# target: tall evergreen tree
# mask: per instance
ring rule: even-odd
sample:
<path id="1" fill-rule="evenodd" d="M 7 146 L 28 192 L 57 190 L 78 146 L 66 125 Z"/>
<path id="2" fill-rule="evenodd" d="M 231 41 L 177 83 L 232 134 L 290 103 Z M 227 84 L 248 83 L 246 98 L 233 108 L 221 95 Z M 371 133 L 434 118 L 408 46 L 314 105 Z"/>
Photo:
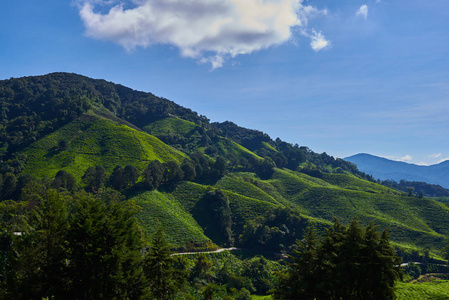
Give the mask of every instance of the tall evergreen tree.
<path id="1" fill-rule="evenodd" d="M 10 254 L 11 270 L 11 275 L 8 284 L 8 290 L 12 298 L 19 299 L 39 299 L 43 297 L 49 297 L 53 296 L 58 297 L 62 297 L 64 287 L 68 287 L 65 275 L 67 254 L 65 244 L 65 236 L 67 228 L 68 210 L 66 200 L 62 195 L 53 190 L 48 190 L 35 210 L 31 210 L 28 216 L 27 226 L 22 228 L 23 231 L 15 234 Z"/>
<path id="2" fill-rule="evenodd" d="M 381 235 L 377 232 L 377 228 L 372 223 L 363 229 L 354 219 L 347 228 L 334 219 L 334 225 L 327 229 L 323 239 L 317 243 L 312 228 L 308 230 L 303 242 L 297 242 L 297 248 L 292 255 L 288 271 L 280 274 L 279 285 L 274 294 L 275 299 L 352 299 L 356 300 L 361 299 L 394 299 L 395 295 L 394 290 L 396 280 L 401 278 L 400 259 L 389 243 L 387 230 L 383 231 Z"/>
<path id="3" fill-rule="evenodd" d="M 108 299 L 125 298 L 137 299 L 144 293 L 145 285 L 145 279 L 141 265 L 142 257 L 143 242 L 140 229 L 134 216 L 135 210 L 123 203 L 112 202 L 108 204 L 87 194 L 81 194 L 78 198 L 74 215 L 71 221 L 67 236 L 68 246 L 70 250 L 68 257 L 69 261 L 69 275 L 71 282 L 71 293 L 68 297 L 75 299 Z"/>
<path id="4" fill-rule="evenodd" d="M 146 256 L 144 265 L 145 267 L 145 272 L 149 281 L 149 286 L 152 297 L 158 300 L 170 299 L 180 287 L 180 283 L 185 279 L 178 275 L 174 267 L 175 260 L 171 255 L 170 246 L 164 236 L 161 226 L 157 231 L 154 237 L 149 251 Z"/>

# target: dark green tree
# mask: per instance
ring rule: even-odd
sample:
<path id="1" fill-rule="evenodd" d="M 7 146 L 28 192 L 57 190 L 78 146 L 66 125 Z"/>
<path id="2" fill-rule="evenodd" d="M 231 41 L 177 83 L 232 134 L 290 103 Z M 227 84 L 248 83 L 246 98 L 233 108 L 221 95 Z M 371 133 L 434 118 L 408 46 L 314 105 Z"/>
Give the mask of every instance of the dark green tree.
<path id="1" fill-rule="evenodd" d="M 189 160 L 186 159 L 181 166 L 184 176 L 184 180 L 188 181 L 192 181 L 196 178 L 196 174 L 195 165 L 193 161 Z"/>
<path id="2" fill-rule="evenodd" d="M 210 229 L 215 230 L 219 234 L 218 238 L 224 243 L 228 245 L 233 245 L 234 241 L 232 231 L 232 225 L 231 210 L 229 204 L 229 200 L 221 189 L 207 192 L 204 198 L 207 204 L 206 204 L 209 209 L 208 214 L 211 219 L 211 223 Z"/>
<path id="3" fill-rule="evenodd" d="M 82 178 L 83 181 L 86 185 L 86 190 L 90 192 L 98 192 L 103 186 L 105 182 L 106 176 L 106 172 L 103 166 L 97 166 L 95 167 L 89 167 L 85 172 Z"/>
<path id="4" fill-rule="evenodd" d="M 164 168 L 161 162 L 157 160 L 153 160 L 155 161 L 150 161 L 143 173 L 145 187 L 149 189 L 157 189 L 160 185 L 162 182 L 164 174 Z"/>
<path id="5" fill-rule="evenodd" d="M 53 182 L 52 180 L 51 186 L 56 189 L 65 189 L 72 192 L 76 190 L 76 180 L 74 176 L 64 170 L 60 170 L 55 176 Z"/>
<path id="6" fill-rule="evenodd" d="M 13 195 L 16 189 L 17 178 L 16 177 L 13 173 L 9 173 L 9 172 L 5 174 L 3 178 L 2 197 L 4 199 L 10 199 Z"/>
<path id="7" fill-rule="evenodd" d="M 271 158 L 267 157 L 263 159 L 263 160 L 257 169 L 257 173 L 260 177 L 265 178 L 270 178 L 274 171 L 275 166 L 276 166 L 274 162 Z"/>
<path id="8" fill-rule="evenodd" d="M 161 226 L 157 231 L 154 237 L 149 251 L 146 256 L 144 264 L 144 268 L 149 284 L 149 288 L 153 299 L 163 300 L 165 299 L 169 299 L 178 291 L 185 281 L 185 278 L 175 268 L 175 258 L 171 255 L 170 246 L 164 236 Z"/>
<path id="9" fill-rule="evenodd" d="M 124 170 L 122 166 L 118 165 L 114 168 L 114 169 L 109 178 L 109 183 L 114 189 L 119 190 L 123 189 L 123 188 L 125 185 Z"/>
<path id="10" fill-rule="evenodd" d="M 164 182 L 169 183 L 177 182 L 182 180 L 184 176 L 183 172 L 179 165 L 176 162 L 172 161 L 168 161 L 168 162 L 163 164 L 164 168 L 165 168 L 164 173 Z"/>
<path id="11" fill-rule="evenodd" d="M 137 168 L 133 165 L 126 165 L 123 171 L 123 175 L 124 179 L 125 187 L 128 187 L 134 185 L 139 177 L 139 172 Z"/>
<path id="12" fill-rule="evenodd" d="M 214 176 L 218 178 L 219 178 L 225 175 L 225 174 L 227 170 L 227 161 L 223 158 L 224 157 L 218 156 L 215 161 L 214 166 L 213 164 Z"/>
<path id="13" fill-rule="evenodd" d="M 60 141 L 59 139 L 58 146 L 58 150 L 60 151 L 64 151 L 68 150 L 68 147 L 69 143 L 65 139 L 61 139 Z"/>
<path id="14" fill-rule="evenodd" d="M 69 297 L 73 299 L 137 299 L 145 293 L 146 280 L 143 271 L 142 262 L 143 258 L 142 251 L 144 247 L 142 232 L 135 217 L 136 208 L 126 203 L 112 201 L 108 204 L 100 199 L 88 194 L 82 193 L 76 196 L 75 213 L 70 221 L 70 225 L 67 235 L 67 242 L 69 250 L 68 258 L 70 262 L 68 266 L 68 274 L 71 284 Z"/>
<path id="15" fill-rule="evenodd" d="M 279 277 L 279 285 L 274 294 L 274 299 L 355 299 L 395 299 L 394 291 L 395 281 L 403 276 L 400 269 L 400 258 L 389 243 L 387 230 L 379 234 L 377 227 L 371 224 L 364 228 L 354 219 L 347 228 L 334 219 L 334 225 L 327 229 L 322 240 L 317 242 L 312 229 L 308 229 L 303 242 L 297 242 L 297 249 L 293 253 L 288 271 L 281 273 Z"/>
<path id="16" fill-rule="evenodd" d="M 68 214 L 67 199 L 54 190 L 49 190 L 44 195 L 36 209 L 30 211 L 27 217 L 27 221 L 26 225 L 22 227 L 20 232 L 15 234 L 10 255 L 11 271 L 7 287 L 9 295 L 15 299 L 40 299 L 43 297 L 62 297 L 67 286 L 67 277 L 65 277 L 67 252 L 65 241 L 65 236 L 68 224 Z"/>

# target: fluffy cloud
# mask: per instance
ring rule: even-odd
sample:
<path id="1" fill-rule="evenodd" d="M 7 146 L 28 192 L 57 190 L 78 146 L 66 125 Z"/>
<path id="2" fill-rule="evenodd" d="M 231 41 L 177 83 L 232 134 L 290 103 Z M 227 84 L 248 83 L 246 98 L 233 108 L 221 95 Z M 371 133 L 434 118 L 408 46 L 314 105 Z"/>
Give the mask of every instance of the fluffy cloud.
<path id="1" fill-rule="evenodd" d="M 324 38 L 324 37 L 321 32 L 317 32 L 313 30 L 313 34 L 311 37 L 311 46 L 313 50 L 317 52 L 330 46 L 330 42 Z"/>
<path id="2" fill-rule="evenodd" d="M 210 62 L 213 68 L 221 67 L 227 58 L 250 53 L 289 41 L 294 27 L 306 28 L 308 19 L 319 14 L 326 14 L 328 11 L 321 11 L 311 6 L 303 5 L 302 0 L 132 0 L 126 3 L 116 4 L 112 1 L 91 0 L 80 4 L 80 15 L 86 28 L 86 34 L 90 37 L 97 39 L 112 41 L 119 44 L 130 51 L 138 47 L 146 47 L 156 44 L 164 44 L 173 45 L 179 48 L 182 56 L 194 58 L 201 62 Z M 329 43 L 320 32 L 313 31 L 309 36 L 313 50 L 318 51 L 327 47 Z M 103 12 L 97 11 L 105 8 L 106 4 L 113 5 L 110 9 Z"/>
<path id="3" fill-rule="evenodd" d="M 413 156 L 409 155 L 405 155 L 405 156 L 398 159 L 398 161 L 404 162 L 408 162 L 413 160 Z"/>
<path id="4" fill-rule="evenodd" d="M 357 9 L 356 16 L 360 16 L 364 18 L 365 19 L 367 19 L 368 13 L 368 7 L 367 5 L 362 5 L 358 10 Z"/>

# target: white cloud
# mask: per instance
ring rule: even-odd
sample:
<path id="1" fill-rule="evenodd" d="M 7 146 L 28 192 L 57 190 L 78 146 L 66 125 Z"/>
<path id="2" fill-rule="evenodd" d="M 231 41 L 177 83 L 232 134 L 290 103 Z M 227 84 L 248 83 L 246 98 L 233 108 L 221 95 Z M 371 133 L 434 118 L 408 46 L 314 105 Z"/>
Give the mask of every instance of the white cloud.
<path id="1" fill-rule="evenodd" d="M 449 159 L 449 157 L 441 159 L 438 163 L 443 163 L 441 162 L 448 161 Z"/>
<path id="2" fill-rule="evenodd" d="M 408 162 L 413 160 L 413 156 L 409 155 L 405 155 L 405 156 L 398 159 L 398 161 L 404 162 Z"/>
<path id="3" fill-rule="evenodd" d="M 314 30 L 313 29 L 313 34 L 311 38 L 311 46 L 313 50 L 317 52 L 323 49 L 330 47 L 330 45 L 331 45 L 329 41 L 325 39 L 325 38 L 320 31 L 318 33 Z"/>
<path id="4" fill-rule="evenodd" d="M 368 7 L 367 5 L 362 5 L 358 10 L 357 9 L 356 16 L 360 16 L 364 18 L 365 19 L 367 19 L 368 13 Z"/>
<path id="5" fill-rule="evenodd" d="M 435 158 L 436 159 L 441 157 L 442 155 L 442 153 L 436 153 L 438 154 L 433 154 L 429 155 L 429 158 Z"/>
<path id="6" fill-rule="evenodd" d="M 321 14 L 327 14 L 326 10 L 321 11 L 314 7 L 302 4 L 304 0 L 130 0 L 124 4 L 113 4 L 109 10 L 104 12 L 96 12 L 97 8 L 104 10 L 106 4 L 110 5 L 116 1 L 86 0 L 80 6 L 80 16 L 86 28 L 86 34 L 90 37 L 114 42 L 119 44 L 130 52 L 139 46 L 144 48 L 156 44 L 164 44 L 173 45 L 179 48 L 182 56 L 194 58 L 201 62 L 210 62 L 213 68 L 221 67 L 227 58 L 250 53 L 289 41 L 292 36 L 292 28 L 297 27 L 306 28 L 308 19 Z M 329 43 L 320 32 L 310 34 L 312 50 L 318 51 L 327 47 Z"/>

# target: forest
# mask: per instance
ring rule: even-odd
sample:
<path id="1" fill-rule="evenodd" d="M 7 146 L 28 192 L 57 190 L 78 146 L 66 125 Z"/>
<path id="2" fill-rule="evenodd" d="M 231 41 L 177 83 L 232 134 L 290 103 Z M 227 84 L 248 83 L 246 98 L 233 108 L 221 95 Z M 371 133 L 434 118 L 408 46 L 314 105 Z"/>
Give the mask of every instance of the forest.
<path id="1" fill-rule="evenodd" d="M 449 208 L 446 203 L 447 190 L 422 183 L 376 181 L 372 176 L 359 171 L 355 165 L 324 153 L 316 153 L 307 147 L 272 138 L 260 131 L 240 127 L 232 122 L 214 123 L 207 118 L 169 100 L 112 83 L 67 73 L 53 73 L 43 76 L 16 78 L 0 81 L 1 120 L 0 125 L 0 223 L 0 299 L 248 299 L 265 296 L 274 299 L 319 299 L 389 299 L 434 293 L 444 298 L 448 270 L 445 265 L 449 257 Z M 430 283 L 426 279 L 429 272 L 440 274 Z M 238 250 L 211 253 L 206 252 L 230 247 Z M 411 264 L 399 269 L 401 262 Z M 198 254 L 172 255 L 186 252 Z"/>

